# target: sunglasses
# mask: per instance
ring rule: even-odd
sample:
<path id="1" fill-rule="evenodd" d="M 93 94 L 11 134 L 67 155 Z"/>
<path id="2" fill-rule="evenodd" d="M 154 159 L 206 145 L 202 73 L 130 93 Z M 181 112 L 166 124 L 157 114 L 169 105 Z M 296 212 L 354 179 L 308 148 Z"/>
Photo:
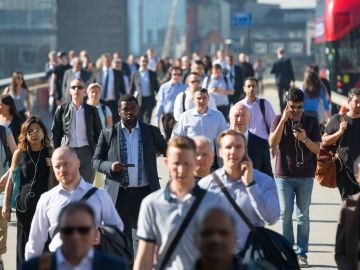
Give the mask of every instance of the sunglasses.
<path id="1" fill-rule="evenodd" d="M 200 80 L 192 80 L 194 81 L 190 81 L 190 83 L 200 83 Z"/>
<path id="2" fill-rule="evenodd" d="M 79 233 L 81 235 L 87 235 L 90 231 L 93 228 L 89 226 L 80 226 L 78 227 L 66 227 L 60 228 L 60 232 L 65 235 L 70 235 L 74 234 L 75 231 Z"/>
<path id="3" fill-rule="evenodd" d="M 43 131 L 40 129 L 29 129 L 27 132 L 28 135 L 37 134 L 39 134 Z"/>
<path id="4" fill-rule="evenodd" d="M 84 89 L 84 86 L 80 85 L 77 85 L 69 87 L 73 90 L 80 90 Z"/>

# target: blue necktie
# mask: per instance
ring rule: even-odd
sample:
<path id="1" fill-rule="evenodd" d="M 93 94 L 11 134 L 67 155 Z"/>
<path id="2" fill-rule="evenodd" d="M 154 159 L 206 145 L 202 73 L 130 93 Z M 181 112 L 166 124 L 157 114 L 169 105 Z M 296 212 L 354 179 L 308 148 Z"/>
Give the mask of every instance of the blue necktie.
<path id="1" fill-rule="evenodd" d="M 109 74 L 109 71 L 110 70 L 106 69 L 105 74 L 105 78 L 104 89 L 103 96 L 104 100 L 106 100 L 108 91 Z"/>

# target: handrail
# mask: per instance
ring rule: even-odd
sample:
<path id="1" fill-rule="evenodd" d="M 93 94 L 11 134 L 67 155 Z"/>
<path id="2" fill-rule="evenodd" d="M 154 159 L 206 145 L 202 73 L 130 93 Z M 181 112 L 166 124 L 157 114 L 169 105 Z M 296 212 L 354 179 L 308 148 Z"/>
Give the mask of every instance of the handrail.
<path id="1" fill-rule="evenodd" d="M 38 72 L 40 73 L 25 74 L 24 77 L 25 81 L 29 84 L 31 84 L 31 81 L 43 79 L 45 79 L 46 73 L 44 72 Z M 2 89 L 10 84 L 12 79 L 11 77 L 7 77 L 9 78 L 0 79 L 0 88 L 2 91 Z"/>

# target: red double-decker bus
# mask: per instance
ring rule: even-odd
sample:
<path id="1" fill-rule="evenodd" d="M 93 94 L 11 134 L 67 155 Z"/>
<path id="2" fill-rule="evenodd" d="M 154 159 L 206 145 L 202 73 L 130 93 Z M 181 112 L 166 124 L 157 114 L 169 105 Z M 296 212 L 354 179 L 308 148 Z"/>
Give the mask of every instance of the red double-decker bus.
<path id="1" fill-rule="evenodd" d="M 315 51 L 316 63 L 319 64 L 320 68 L 326 71 L 326 74 L 330 82 L 333 93 L 332 101 L 342 106 L 343 100 L 339 95 L 346 96 L 350 88 L 355 87 L 360 87 L 360 0 L 317 0 L 316 13 L 315 40 Z"/>

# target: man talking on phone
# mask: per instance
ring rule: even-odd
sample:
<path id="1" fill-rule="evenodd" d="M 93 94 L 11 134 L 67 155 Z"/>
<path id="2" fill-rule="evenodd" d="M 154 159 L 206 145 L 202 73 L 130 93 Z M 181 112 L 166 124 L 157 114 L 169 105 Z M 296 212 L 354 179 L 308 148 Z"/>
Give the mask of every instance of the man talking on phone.
<path id="1" fill-rule="evenodd" d="M 119 99 L 118 106 L 118 110 L 121 121 L 111 127 L 105 129 L 101 132 L 92 163 L 94 168 L 100 172 L 106 174 L 105 187 L 109 193 L 121 218 L 124 222 L 124 232 L 128 239 L 132 241 L 134 252 L 136 253 L 137 242 L 136 231 L 139 211 L 142 199 L 152 192 L 160 188 L 157 170 L 156 157 L 156 153 L 165 154 L 166 150 L 166 142 L 159 129 L 156 127 L 143 123 L 138 120 L 138 111 L 139 113 L 138 101 L 134 96 L 128 95 L 124 95 Z"/>
<path id="2" fill-rule="evenodd" d="M 308 267 L 307 257 L 310 226 L 309 217 L 309 209 L 311 202 L 311 197 L 316 166 L 316 155 L 319 151 L 321 138 L 319 127 L 316 118 L 303 114 L 304 94 L 300 89 L 294 88 L 288 91 L 287 102 L 286 106 L 282 114 L 276 116 L 273 122 L 269 138 L 269 143 L 271 148 L 278 147 L 276 158 L 275 169 L 275 180 L 278 192 L 281 210 L 280 216 L 282 228 L 282 233 L 292 246 L 295 244 L 293 232 L 292 217 L 294 205 L 294 198 L 296 198 L 297 232 L 297 247 L 296 251 L 300 267 Z"/>
<path id="3" fill-rule="evenodd" d="M 248 156 L 245 136 L 241 133 L 232 129 L 230 129 L 223 132 L 218 136 L 217 141 L 220 156 L 223 160 L 223 167 L 217 170 L 199 181 L 199 186 L 210 191 L 217 193 L 222 193 L 218 180 L 222 183 L 239 206 L 255 227 L 262 227 L 266 224 L 273 224 L 278 221 L 280 214 L 280 207 L 275 184 L 273 179 L 269 176 L 253 168 L 252 162 Z M 227 205 L 223 206 L 234 216 L 236 221 L 237 239 L 236 249 L 238 253 L 243 249 L 249 233 L 249 228 L 242 220 L 228 200 L 224 200 Z"/>

